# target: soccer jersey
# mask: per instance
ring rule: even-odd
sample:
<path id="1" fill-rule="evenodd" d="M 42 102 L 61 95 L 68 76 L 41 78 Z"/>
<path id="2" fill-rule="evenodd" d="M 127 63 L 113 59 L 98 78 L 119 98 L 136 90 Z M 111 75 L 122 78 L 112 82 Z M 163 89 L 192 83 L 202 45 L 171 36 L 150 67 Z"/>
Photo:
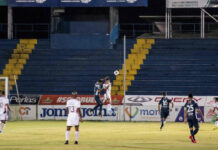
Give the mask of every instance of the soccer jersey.
<path id="1" fill-rule="evenodd" d="M 162 98 L 159 103 L 160 106 L 161 104 L 161 111 L 169 111 L 169 106 L 172 101 L 173 100 L 171 100 L 167 98 Z"/>
<path id="2" fill-rule="evenodd" d="M 199 107 L 197 103 L 193 100 L 192 99 L 190 105 L 187 101 L 184 107 L 184 110 L 188 111 L 187 112 L 187 118 L 190 119 L 197 119 L 197 116 L 196 111 Z"/>
<path id="3" fill-rule="evenodd" d="M 107 94 L 111 94 L 111 83 L 107 83 L 109 84 L 103 84 L 103 89 L 106 89 L 105 93 Z"/>
<path id="4" fill-rule="evenodd" d="M 9 104 L 9 100 L 5 97 L 0 97 L 0 114 L 2 114 L 6 111 L 7 111 L 6 103 L 7 104 Z"/>
<path id="5" fill-rule="evenodd" d="M 99 83 L 97 81 L 94 87 L 94 95 L 96 96 L 100 96 L 100 94 L 99 90 L 101 89 L 101 85 L 97 84 Z"/>
<path id="6" fill-rule="evenodd" d="M 71 99 L 67 101 L 67 103 L 66 107 L 67 107 L 69 111 L 69 115 L 78 115 L 78 108 L 80 108 L 81 104 L 79 100 L 75 99 Z"/>

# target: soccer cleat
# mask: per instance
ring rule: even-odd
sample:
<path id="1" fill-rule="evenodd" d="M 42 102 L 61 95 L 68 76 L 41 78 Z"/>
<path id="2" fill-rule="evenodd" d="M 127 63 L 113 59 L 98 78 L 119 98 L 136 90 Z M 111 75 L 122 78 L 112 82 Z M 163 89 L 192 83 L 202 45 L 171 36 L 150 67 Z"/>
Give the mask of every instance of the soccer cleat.
<path id="1" fill-rule="evenodd" d="M 69 144 L 68 140 L 66 140 L 64 144 L 66 145 Z"/>
<path id="2" fill-rule="evenodd" d="M 194 139 L 193 143 L 197 143 L 196 139 L 195 141 Z"/>
<path id="3" fill-rule="evenodd" d="M 78 142 L 79 141 L 75 141 L 74 145 L 75 143 L 77 146 Z"/>
<path id="4" fill-rule="evenodd" d="M 189 136 L 189 139 L 194 143 L 195 140 L 193 136 Z"/>

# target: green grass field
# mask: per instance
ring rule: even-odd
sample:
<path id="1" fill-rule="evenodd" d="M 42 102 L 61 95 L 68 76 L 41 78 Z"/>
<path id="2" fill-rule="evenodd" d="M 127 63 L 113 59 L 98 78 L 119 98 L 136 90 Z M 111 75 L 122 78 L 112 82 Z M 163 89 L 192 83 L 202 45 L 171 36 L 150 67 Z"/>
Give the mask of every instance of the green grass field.
<path id="1" fill-rule="evenodd" d="M 74 137 L 74 129 L 71 133 L 70 144 L 68 145 L 64 145 L 65 137 L 65 121 L 21 121 L 19 122 L 8 122 L 3 134 L 0 134 L 0 149 L 5 150 L 112 150 L 110 149 L 117 150 L 143 149 L 152 150 L 202 150 L 218 150 L 218 130 L 213 130 L 214 125 L 205 123 L 200 125 L 200 131 L 196 138 L 198 143 L 196 144 L 191 143 L 188 138 L 189 134 L 188 125 L 183 123 L 167 123 L 165 128 L 160 133 L 159 128 L 159 123 L 154 123 L 146 122 L 142 123 L 112 122 L 85 122 L 81 124 L 80 132 L 79 145 L 73 145 Z"/>

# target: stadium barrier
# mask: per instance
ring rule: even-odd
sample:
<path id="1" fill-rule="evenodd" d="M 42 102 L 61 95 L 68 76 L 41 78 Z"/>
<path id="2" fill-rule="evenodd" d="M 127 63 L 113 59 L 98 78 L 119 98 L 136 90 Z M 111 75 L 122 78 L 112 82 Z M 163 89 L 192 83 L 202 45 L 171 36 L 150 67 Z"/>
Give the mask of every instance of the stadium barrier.
<path id="1" fill-rule="evenodd" d="M 92 117 L 89 110 L 94 107 L 95 101 L 92 95 L 79 95 L 78 98 L 81 102 L 81 108 L 82 112 L 83 120 L 91 120 L 114 121 L 123 121 L 125 118 L 125 121 L 142 121 L 160 121 L 160 116 L 158 110 L 158 103 L 162 96 L 146 95 L 127 95 L 125 100 L 126 104 L 124 108 L 123 101 L 123 96 L 112 96 L 113 104 L 113 112 L 108 114 L 106 107 L 106 102 L 104 103 L 103 110 L 103 116 L 102 118 L 97 115 L 96 111 Z M 10 115 L 10 120 L 66 120 L 67 116 L 66 111 L 66 101 L 71 98 L 71 95 L 20 95 L 20 105 L 19 100 L 16 95 L 12 95 L 10 98 L 11 107 L 13 111 Z M 184 122 L 184 109 L 183 107 L 188 97 L 182 96 L 169 96 L 168 98 L 172 99 L 174 103 L 174 107 L 168 118 L 168 121 L 173 122 Z M 212 99 L 216 96 L 196 96 L 195 99 L 204 115 L 205 122 L 210 122 L 213 116 L 214 116 L 213 109 L 214 100 Z M 198 117 L 199 121 L 201 121 L 199 115 Z"/>

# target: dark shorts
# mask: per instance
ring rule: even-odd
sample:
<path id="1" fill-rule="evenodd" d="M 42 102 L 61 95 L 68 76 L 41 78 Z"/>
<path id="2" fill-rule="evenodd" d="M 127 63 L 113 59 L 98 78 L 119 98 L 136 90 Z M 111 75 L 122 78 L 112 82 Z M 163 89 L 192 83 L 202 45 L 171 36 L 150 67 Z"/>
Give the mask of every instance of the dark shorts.
<path id="1" fill-rule="evenodd" d="M 192 127 L 199 128 L 199 124 L 197 119 L 189 119 L 187 120 L 189 127 L 190 128 L 194 128 Z"/>
<path id="2" fill-rule="evenodd" d="M 101 102 L 100 96 L 96 95 L 95 94 L 94 98 L 97 103 L 97 104 L 102 105 L 102 100 Z"/>
<path id="3" fill-rule="evenodd" d="M 169 111 L 163 110 L 161 110 L 161 118 L 167 118 L 169 115 Z"/>

